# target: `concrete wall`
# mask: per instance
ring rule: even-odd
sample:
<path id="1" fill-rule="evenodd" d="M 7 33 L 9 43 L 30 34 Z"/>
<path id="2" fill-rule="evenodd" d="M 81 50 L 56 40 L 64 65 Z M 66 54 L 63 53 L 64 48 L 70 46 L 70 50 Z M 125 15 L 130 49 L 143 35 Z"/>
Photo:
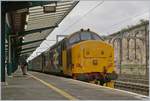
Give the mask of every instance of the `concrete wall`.
<path id="1" fill-rule="evenodd" d="M 113 46 L 115 50 L 115 60 L 117 68 L 117 71 L 122 74 L 127 74 L 144 75 L 148 75 L 148 62 L 149 54 L 148 56 L 149 44 L 149 37 L 148 39 L 149 33 L 149 23 L 148 21 L 144 21 L 139 24 L 136 25 L 120 31 L 116 33 L 110 35 L 105 38 L 105 41 Z"/>

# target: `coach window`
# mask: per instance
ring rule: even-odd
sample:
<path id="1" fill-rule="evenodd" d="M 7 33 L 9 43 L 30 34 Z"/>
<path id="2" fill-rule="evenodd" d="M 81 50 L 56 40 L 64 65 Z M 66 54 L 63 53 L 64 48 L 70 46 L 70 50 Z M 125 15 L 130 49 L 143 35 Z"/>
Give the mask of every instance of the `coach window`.
<path id="1" fill-rule="evenodd" d="M 72 36 L 71 37 L 69 40 L 69 42 L 71 45 L 75 43 L 80 41 L 80 37 L 79 34 L 76 34 Z"/>
<path id="2" fill-rule="evenodd" d="M 91 34 L 86 32 L 84 34 L 82 31 L 81 36 L 81 40 L 90 40 L 91 38 Z"/>

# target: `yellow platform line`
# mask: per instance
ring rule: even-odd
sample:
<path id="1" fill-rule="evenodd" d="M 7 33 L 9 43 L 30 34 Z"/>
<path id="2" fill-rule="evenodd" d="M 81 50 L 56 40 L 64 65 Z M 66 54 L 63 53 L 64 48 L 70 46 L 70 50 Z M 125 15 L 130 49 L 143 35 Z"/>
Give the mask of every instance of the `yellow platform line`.
<path id="1" fill-rule="evenodd" d="M 44 81 L 36 77 L 31 74 L 28 73 L 31 77 L 38 81 L 39 81 L 43 84 L 57 92 L 63 96 L 70 100 L 78 100 L 76 98 L 64 91 L 52 85 L 51 84 Z"/>

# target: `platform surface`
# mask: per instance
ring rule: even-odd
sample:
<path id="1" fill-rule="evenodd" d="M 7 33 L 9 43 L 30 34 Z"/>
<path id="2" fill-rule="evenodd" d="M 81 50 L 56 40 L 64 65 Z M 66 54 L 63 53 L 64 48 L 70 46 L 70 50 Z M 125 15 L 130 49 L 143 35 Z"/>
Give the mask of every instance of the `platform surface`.
<path id="1" fill-rule="evenodd" d="M 98 86 L 100 85 L 91 84 L 80 81 L 75 80 L 67 78 L 55 76 L 53 75 L 45 74 L 37 72 L 28 72 L 29 74 L 25 76 L 22 75 L 20 71 L 18 71 L 12 76 L 14 77 L 7 77 L 7 81 L 8 85 L 2 85 L 2 92 L 1 90 L 2 96 L 2 100 L 70 100 L 68 99 L 73 100 L 77 99 L 80 100 L 132 100 L 147 99 L 146 97 L 134 94 L 121 91 L 120 90 L 110 89 L 106 87 Z"/>

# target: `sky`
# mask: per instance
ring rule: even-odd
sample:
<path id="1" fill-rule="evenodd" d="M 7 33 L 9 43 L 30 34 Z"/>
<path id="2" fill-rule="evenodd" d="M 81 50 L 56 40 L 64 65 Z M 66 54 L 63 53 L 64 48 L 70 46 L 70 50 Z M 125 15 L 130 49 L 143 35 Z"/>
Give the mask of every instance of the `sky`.
<path id="1" fill-rule="evenodd" d="M 118 1 L 109 0 L 107 1 L 80 1 L 77 5 L 67 16 L 59 25 L 59 27 L 55 28 L 53 32 L 49 34 L 47 38 L 41 44 L 29 57 L 26 61 L 31 60 L 42 53 L 43 52 L 49 49 L 50 47 L 51 46 L 57 42 L 49 41 L 47 40 L 52 40 L 56 39 L 56 35 L 69 35 L 81 29 L 81 28 L 86 29 L 90 28 L 89 29 L 97 33 L 101 36 L 101 35 L 105 35 L 106 36 L 118 31 L 129 26 L 134 25 L 138 23 L 140 19 L 145 19 L 149 20 L 150 6 L 149 8 L 150 2 L 150 1 L 146 0 L 136 0 L 130 1 L 126 0 Z"/>

